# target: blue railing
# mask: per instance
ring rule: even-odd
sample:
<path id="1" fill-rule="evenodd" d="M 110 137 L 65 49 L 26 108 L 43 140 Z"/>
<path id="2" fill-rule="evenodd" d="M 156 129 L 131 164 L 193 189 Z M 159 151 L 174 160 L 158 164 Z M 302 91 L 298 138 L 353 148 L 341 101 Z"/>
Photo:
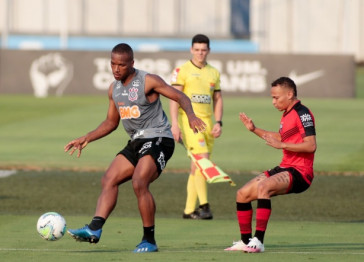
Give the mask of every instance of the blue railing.
<path id="1" fill-rule="evenodd" d="M 28 49 L 53 50 L 66 49 L 64 50 L 108 51 L 117 44 L 123 42 L 128 43 L 136 51 L 188 51 L 191 45 L 191 39 L 154 38 L 106 37 L 92 37 L 70 36 L 66 38 L 62 38 L 59 36 L 48 36 L 26 35 L 8 35 L 6 41 L 0 43 L 1 48 L 16 49 Z M 211 48 L 212 52 L 223 53 L 255 53 L 259 52 L 257 44 L 249 40 L 233 39 L 211 39 Z"/>

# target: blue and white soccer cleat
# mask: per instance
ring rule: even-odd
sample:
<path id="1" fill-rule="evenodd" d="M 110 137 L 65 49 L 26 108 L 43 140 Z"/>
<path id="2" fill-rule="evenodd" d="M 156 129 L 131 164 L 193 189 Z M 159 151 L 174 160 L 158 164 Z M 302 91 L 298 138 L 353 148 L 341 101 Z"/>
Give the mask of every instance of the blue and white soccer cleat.
<path id="1" fill-rule="evenodd" d="M 93 243 L 95 244 L 98 243 L 101 236 L 102 230 L 103 229 L 96 230 L 92 230 L 87 226 L 89 225 L 85 225 L 85 227 L 78 229 L 70 229 L 66 231 L 71 235 L 72 239 L 73 237 L 76 241 Z"/>
<path id="2" fill-rule="evenodd" d="M 139 244 L 138 244 L 136 249 L 134 249 L 133 253 L 140 253 L 153 252 L 157 252 L 158 250 L 158 248 L 156 244 L 152 244 L 145 240 L 144 240 Z"/>

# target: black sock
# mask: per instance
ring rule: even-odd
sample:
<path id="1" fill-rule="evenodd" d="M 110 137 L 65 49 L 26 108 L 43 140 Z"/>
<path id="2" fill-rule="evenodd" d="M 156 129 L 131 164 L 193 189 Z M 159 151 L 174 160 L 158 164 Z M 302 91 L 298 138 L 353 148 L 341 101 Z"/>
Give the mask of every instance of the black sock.
<path id="1" fill-rule="evenodd" d="M 152 244 L 156 244 L 156 242 L 154 236 L 154 230 L 155 226 L 154 225 L 150 227 L 143 227 L 144 232 L 143 239 L 144 240 L 145 240 Z"/>
<path id="2" fill-rule="evenodd" d="M 251 238 L 252 238 L 252 233 L 248 234 L 241 234 L 241 240 L 242 240 L 244 244 L 248 244 L 249 243 Z"/>
<path id="3" fill-rule="evenodd" d="M 256 239 L 257 237 L 260 242 L 261 240 L 262 245 L 264 240 L 265 231 L 256 230 L 255 235 Z"/>
<path id="4" fill-rule="evenodd" d="M 96 216 L 94 217 L 93 218 L 91 222 L 88 226 L 91 230 L 98 230 L 102 228 L 106 220 L 105 219 L 101 217 Z"/>

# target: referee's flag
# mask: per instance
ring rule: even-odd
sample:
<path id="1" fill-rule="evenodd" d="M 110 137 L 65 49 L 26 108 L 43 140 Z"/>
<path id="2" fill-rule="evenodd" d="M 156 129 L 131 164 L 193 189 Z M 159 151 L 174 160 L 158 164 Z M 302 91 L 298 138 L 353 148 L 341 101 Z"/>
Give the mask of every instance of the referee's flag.
<path id="1" fill-rule="evenodd" d="M 208 159 L 197 155 L 192 154 L 188 149 L 187 151 L 188 155 L 204 176 L 207 182 L 210 183 L 229 182 L 231 186 L 236 186 L 236 185 L 228 175 L 221 169 Z"/>

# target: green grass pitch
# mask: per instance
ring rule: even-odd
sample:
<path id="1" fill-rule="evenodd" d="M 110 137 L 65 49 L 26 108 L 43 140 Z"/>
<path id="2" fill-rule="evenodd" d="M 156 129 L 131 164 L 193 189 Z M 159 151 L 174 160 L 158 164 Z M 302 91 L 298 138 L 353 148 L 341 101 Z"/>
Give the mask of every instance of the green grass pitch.
<path id="1" fill-rule="evenodd" d="M 236 235 L 237 227 L 232 220 L 194 221 L 187 221 L 177 218 L 159 218 L 156 223 L 159 252 L 147 254 L 135 254 L 131 252 L 140 240 L 140 221 L 134 218 L 122 218 L 111 216 L 104 228 L 103 237 L 97 245 L 76 242 L 67 235 L 55 242 L 47 242 L 36 235 L 34 222 L 38 218 L 34 216 L 24 215 L 22 216 L 0 216 L 2 221 L 0 228 L 3 236 L 0 240 L 0 255 L 3 261 L 86 261 L 239 261 L 318 261 L 322 262 L 339 261 L 363 261 L 364 254 L 363 247 L 363 236 L 357 233 L 362 230 L 362 224 L 302 222 L 292 222 L 270 221 L 271 228 L 266 238 L 266 252 L 261 254 L 245 254 L 241 252 L 226 252 L 222 250 L 233 241 L 232 236 Z M 69 216 L 67 222 L 72 225 L 83 223 L 89 217 L 81 217 Z"/>
<path id="2" fill-rule="evenodd" d="M 199 221 L 185 220 L 181 218 L 184 204 L 187 175 L 182 173 L 165 173 L 150 186 L 157 204 L 156 227 L 156 238 L 160 251 L 156 254 L 133 254 L 132 251 L 142 236 L 142 226 L 130 181 L 120 187 L 119 197 L 117 206 L 105 225 L 101 241 L 96 245 L 75 242 L 68 234 L 54 243 L 42 240 L 36 231 L 36 223 L 39 216 L 48 211 L 57 211 L 65 217 L 68 228 L 78 228 L 89 222 L 92 217 L 100 187 L 100 178 L 103 172 L 83 172 L 52 170 L 46 171 L 19 171 L 14 175 L 1 179 L 0 188 L 0 231 L 3 235 L 0 239 L 0 257 L 6 261 L 159 261 L 240 261 L 246 259 L 251 261 L 361 261 L 364 257 L 364 237 L 363 230 L 364 202 L 363 179 L 359 176 L 334 176 L 320 175 L 316 177 L 311 188 L 303 194 L 277 197 L 272 199 L 272 213 L 265 239 L 266 252 L 262 254 L 244 254 L 240 252 L 226 252 L 222 250 L 240 237 L 235 212 L 235 198 L 236 187 L 232 187 L 227 183 L 209 184 L 210 200 L 215 218 L 210 221 Z M 252 177 L 252 174 L 231 174 L 237 184 L 242 184 Z"/>
<path id="3" fill-rule="evenodd" d="M 0 96 L 0 112 L 8 112 L 0 117 L 0 167 L 5 168 L 9 167 L 33 169 L 46 168 L 104 170 L 118 151 L 125 145 L 128 138 L 121 126 L 108 137 L 92 143 L 84 150 L 81 159 L 71 159 L 68 154 L 63 153 L 63 146 L 72 139 L 78 137 L 95 128 L 99 123 L 105 119 L 107 107 L 107 98 L 87 96 L 39 99 L 28 96 Z M 303 103 L 313 111 L 316 120 L 317 138 L 318 147 L 315 159 L 315 172 L 335 172 L 362 173 L 364 169 L 364 140 L 362 136 L 364 128 L 364 103 L 362 99 L 302 99 Z M 278 164 L 281 158 L 281 153 L 273 148 L 268 148 L 263 141 L 248 132 L 238 118 L 238 114 L 243 111 L 253 118 L 257 126 L 270 130 L 278 130 L 281 113 L 272 106 L 270 98 L 230 98 L 224 99 L 224 124 L 222 137 L 216 140 L 212 160 L 228 172 L 243 172 L 260 171 Z M 185 169 L 188 165 L 188 159 L 182 147 L 176 144 L 176 152 L 166 168 L 173 170 Z M 164 99 L 164 104 L 168 113 L 168 102 Z"/>
<path id="4" fill-rule="evenodd" d="M 301 99 L 313 112 L 316 119 L 318 149 L 315 160 L 316 177 L 310 189 L 302 194 L 272 198 L 272 213 L 265 239 L 266 252 L 262 254 L 244 254 L 240 252 L 226 252 L 222 250 L 240 237 L 235 212 L 235 193 L 238 187 L 231 187 L 226 183 L 209 185 L 209 199 L 214 215 L 213 221 L 186 221 L 181 218 L 185 199 L 185 190 L 189 161 L 182 147 L 177 144 L 175 153 L 161 177 L 150 186 L 157 204 L 156 227 L 156 238 L 160 252 L 153 254 L 133 254 L 132 251 L 142 236 L 142 226 L 130 181 L 121 187 L 117 206 L 105 225 L 101 241 L 96 245 L 77 243 L 67 235 L 55 242 L 48 242 L 37 236 L 36 223 L 40 215 L 49 211 L 57 211 L 65 217 L 69 228 L 78 228 L 89 222 L 93 214 L 100 189 L 100 178 L 117 151 L 126 143 L 127 137 L 121 128 L 108 137 L 87 146 L 80 160 L 63 152 L 63 146 L 70 140 L 96 127 L 105 118 L 107 107 L 107 97 L 87 96 L 39 99 L 28 96 L 0 95 L 0 170 L 17 169 L 16 175 L 1 177 L 4 173 L 0 171 L 0 261 L 211 261 L 290 261 L 364 261 L 364 179 L 364 141 L 363 137 L 364 123 L 364 68 L 359 68 L 357 76 L 357 99 Z M 226 97 L 224 101 L 224 127 L 222 137 L 217 140 L 212 160 L 229 173 L 238 186 L 242 185 L 258 172 L 276 165 L 281 157 L 281 153 L 264 145 L 263 141 L 248 133 L 239 121 L 238 113 L 243 111 L 253 118 L 257 126 L 271 130 L 277 130 L 281 113 L 274 109 L 269 98 L 236 98 Z M 168 114 L 168 103 L 163 99 L 165 109 Z"/>

